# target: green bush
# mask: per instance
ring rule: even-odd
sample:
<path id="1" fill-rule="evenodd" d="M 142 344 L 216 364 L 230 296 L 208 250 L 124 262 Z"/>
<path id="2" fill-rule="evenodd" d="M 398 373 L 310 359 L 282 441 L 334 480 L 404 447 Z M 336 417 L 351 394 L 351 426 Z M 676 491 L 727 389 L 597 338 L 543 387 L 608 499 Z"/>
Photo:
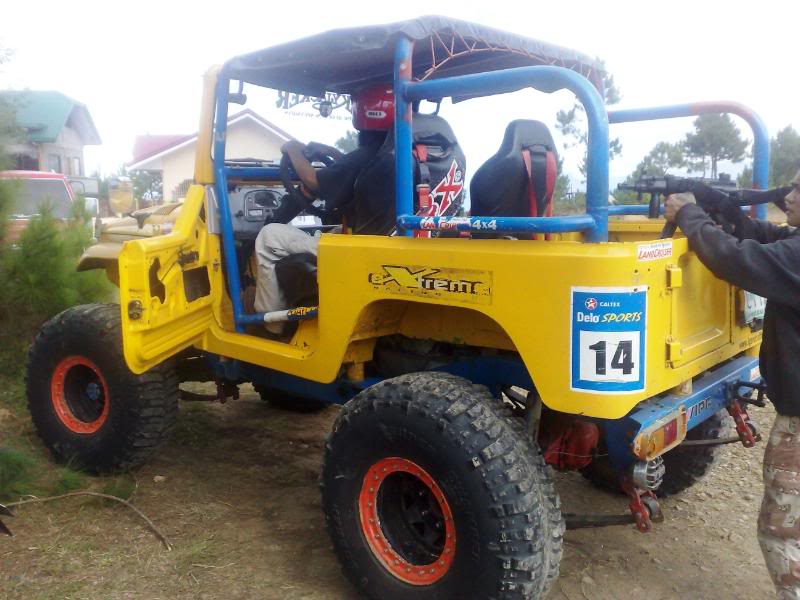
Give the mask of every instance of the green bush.
<path id="1" fill-rule="evenodd" d="M 68 466 L 63 466 L 56 469 L 50 469 L 42 461 L 44 455 L 37 455 L 14 445 L 0 447 L 0 501 L 8 501 L 27 495 L 59 495 L 75 491 L 86 487 L 88 481 L 85 474 Z M 122 492 L 127 489 L 124 484 L 120 484 L 119 488 Z"/>
<path id="2" fill-rule="evenodd" d="M 32 456 L 16 448 L 0 448 L 0 499 L 11 499 L 17 496 L 34 493 L 35 487 L 34 479 L 35 461 Z"/>
<path id="3" fill-rule="evenodd" d="M 2 293 L 9 320 L 18 315 L 37 315 L 48 316 L 75 302 L 77 295 L 74 285 L 70 285 L 70 249 L 66 237 L 48 211 L 44 211 L 43 215 L 32 218 L 18 241 L 17 247 L 5 253 L 3 268 L 4 273 Z"/>
<path id="4" fill-rule="evenodd" d="M 47 207 L 43 207 L 40 215 L 32 218 L 14 248 L 4 247 L 0 256 L 0 371 L 11 374 L 19 370 L 24 362 L 24 357 L 36 331 L 42 323 L 59 312 L 73 305 L 108 300 L 113 290 L 103 271 L 76 272 L 77 260 L 85 248 L 91 244 L 92 235 L 82 201 L 75 204 L 74 217 L 67 223 L 54 219 Z"/>
<path id="5" fill-rule="evenodd" d="M 58 469 L 57 474 L 57 480 L 52 484 L 50 493 L 56 495 L 71 492 L 85 487 L 85 479 L 84 474 L 67 466 Z"/>
<path id="6" fill-rule="evenodd" d="M 5 180 L 0 180 L 0 247 L 3 243 L 7 228 L 7 222 L 8 218 L 11 213 L 14 202 L 14 186 L 12 182 Z"/>

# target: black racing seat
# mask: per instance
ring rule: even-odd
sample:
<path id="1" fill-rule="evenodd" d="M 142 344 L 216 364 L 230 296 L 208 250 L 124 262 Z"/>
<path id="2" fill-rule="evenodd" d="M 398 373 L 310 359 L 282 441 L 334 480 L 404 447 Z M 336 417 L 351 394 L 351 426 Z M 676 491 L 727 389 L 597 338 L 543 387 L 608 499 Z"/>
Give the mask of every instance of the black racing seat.
<path id="1" fill-rule="evenodd" d="M 507 126 L 500 149 L 477 170 L 470 184 L 471 214 L 477 216 L 517 217 L 548 216 L 552 215 L 552 199 L 558 168 L 558 157 L 554 141 L 547 126 L 536 120 L 514 120 Z"/>
<path id="2" fill-rule="evenodd" d="M 415 213 L 420 214 L 418 196 L 420 184 L 428 185 L 431 205 L 424 216 L 444 215 L 448 216 L 460 214 L 464 196 L 464 182 L 466 162 L 463 152 L 450 125 L 441 116 L 414 112 L 412 120 L 414 161 Z M 373 160 L 364 168 L 355 183 L 355 206 L 349 222 L 356 234 L 386 235 L 393 231 L 396 223 L 395 210 L 395 151 L 393 130 L 390 130 L 383 144 Z"/>

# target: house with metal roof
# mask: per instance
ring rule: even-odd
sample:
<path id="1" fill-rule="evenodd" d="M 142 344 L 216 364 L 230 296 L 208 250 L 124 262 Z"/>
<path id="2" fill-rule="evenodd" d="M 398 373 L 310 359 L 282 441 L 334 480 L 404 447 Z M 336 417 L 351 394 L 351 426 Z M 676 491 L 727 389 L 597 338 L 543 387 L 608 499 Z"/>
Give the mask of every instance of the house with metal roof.
<path id="1" fill-rule="evenodd" d="M 197 133 L 185 135 L 140 135 L 134 140 L 133 159 L 128 165 L 129 172 L 138 171 L 161 172 L 163 196 L 165 201 L 178 200 L 183 197 L 193 179 Z M 227 142 L 228 158 L 252 158 L 264 161 L 279 161 L 281 156 L 280 148 L 284 142 L 293 139 L 291 135 L 250 109 L 246 109 L 228 117 Z"/>
<path id="2" fill-rule="evenodd" d="M 76 177 L 84 175 L 84 146 L 89 145 L 98 145 L 102 143 L 89 111 L 85 105 L 57 91 L 0 91 L 0 100 L 10 106 L 14 113 L 16 124 L 20 132 L 18 139 L 6 149 L 14 160 L 16 169 L 54 172 Z"/>

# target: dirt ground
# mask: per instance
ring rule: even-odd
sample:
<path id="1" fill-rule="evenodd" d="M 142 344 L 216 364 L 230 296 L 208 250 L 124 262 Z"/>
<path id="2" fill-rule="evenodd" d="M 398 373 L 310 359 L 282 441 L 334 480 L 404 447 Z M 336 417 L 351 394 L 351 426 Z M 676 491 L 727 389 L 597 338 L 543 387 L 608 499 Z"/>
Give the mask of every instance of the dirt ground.
<path id="1" fill-rule="evenodd" d="M 131 501 L 151 518 L 175 546 L 167 552 L 134 515 L 121 506 L 98 505 L 96 501 L 78 499 L 19 507 L 10 522 L 16 536 L 0 539 L 0 597 L 8 599 L 237 599 L 242 598 L 315 600 L 355 598 L 353 590 L 341 574 L 324 527 L 317 484 L 324 438 L 338 410 L 334 407 L 316 415 L 296 415 L 276 410 L 261 402 L 252 391 L 224 406 L 200 403 L 184 404 L 176 434 L 155 459 L 134 473 L 137 489 Z M 548 600 L 624 600 L 645 597 L 651 600 L 765 600 L 773 596 L 755 537 L 755 522 L 761 495 L 760 468 L 764 442 L 754 450 L 727 445 L 713 474 L 681 497 L 662 502 L 667 521 L 645 536 L 628 527 L 567 532 L 561 575 Z M 559 488 L 566 512 L 621 512 L 625 501 L 595 489 L 577 474 L 558 475 Z M 766 433 L 774 417 L 771 410 L 754 409 L 756 421 Z"/>

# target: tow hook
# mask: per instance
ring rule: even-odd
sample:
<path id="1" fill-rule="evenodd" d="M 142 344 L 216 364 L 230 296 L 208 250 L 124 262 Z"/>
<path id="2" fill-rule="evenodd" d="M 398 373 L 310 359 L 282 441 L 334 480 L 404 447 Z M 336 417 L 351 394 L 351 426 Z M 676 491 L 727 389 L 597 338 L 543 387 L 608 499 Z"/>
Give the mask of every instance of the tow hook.
<path id="1" fill-rule="evenodd" d="M 624 492 L 630 499 L 629 509 L 634 519 L 637 529 L 641 532 L 649 532 L 652 528 L 652 523 L 658 523 L 663 522 L 664 517 L 657 500 L 655 493 L 649 490 L 641 490 L 636 487 L 630 477 L 626 476 L 622 478 L 622 488 Z"/>
<path id="2" fill-rule="evenodd" d="M 751 422 L 746 409 L 740 403 L 740 397 L 738 391 L 738 387 L 744 387 L 739 381 L 732 385 L 732 392 L 734 396 L 727 407 L 728 411 L 735 423 L 737 433 L 742 444 L 746 448 L 752 448 L 756 442 L 761 440 L 761 436 L 755 424 Z M 760 400 L 763 392 L 759 391 L 759 398 Z M 753 402 L 745 400 L 750 403 L 754 403 Z"/>
<path id="3" fill-rule="evenodd" d="M 570 530 L 632 524 L 641 532 L 648 532 L 652 527 L 652 523 L 663 523 L 664 517 L 656 498 L 654 491 L 661 483 L 665 471 L 662 460 L 659 458 L 648 463 L 641 462 L 634 465 L 630 474 L 622 477 L 619 481 L 620 488 L 630 499 L 629 512 L 625 514 L 584 514 L 564 513 L 566 528 Z M 650 489 L 643 489 L 636 485 L 640 485 Z"/>

